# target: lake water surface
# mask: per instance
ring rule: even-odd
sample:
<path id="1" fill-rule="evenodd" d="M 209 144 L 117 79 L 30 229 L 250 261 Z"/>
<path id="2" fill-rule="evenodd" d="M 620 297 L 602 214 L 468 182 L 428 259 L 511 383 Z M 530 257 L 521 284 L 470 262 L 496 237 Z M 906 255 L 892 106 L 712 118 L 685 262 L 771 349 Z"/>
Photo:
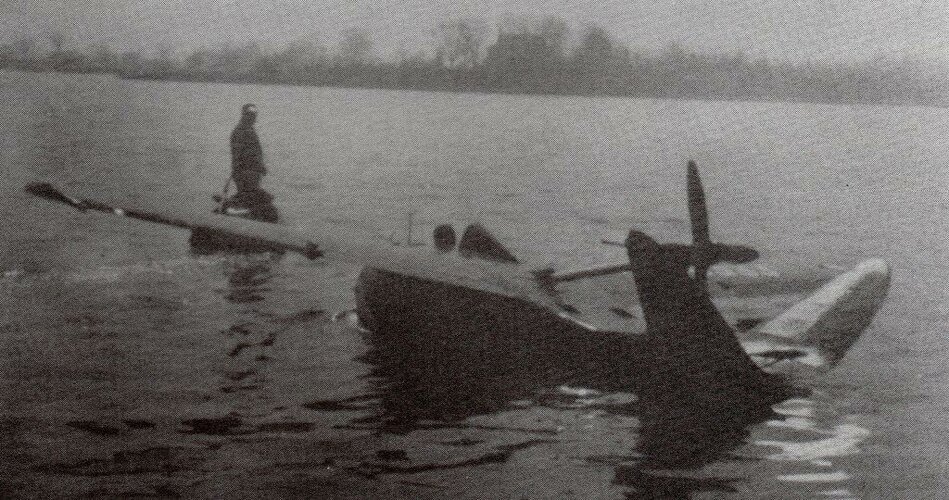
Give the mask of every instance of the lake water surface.
<path id="1" fill-rule="evenodd" d="M 199 497 L 612 498 L 944 498 L 949 485 L 949 364 L 947 268 L 949 228 L 949 110 L 936 108 L 519 96 L 128 81 L 101 76 L 0 73 L 0 231 L 0 492 L 14 496 L 146 495 Z M 243 102 L 255 102 L 260 110 L 257 126 L 271 173 L 265 180 L 288 224 L 304 229 L 313 218 L 353 226 L 384 238 L 402 239 L 407 216 L 412 213 L 418 240 L 436 223 L 480 221 L 499 235 L 523 261 L 567 267 L 615 262 L 624 256 L 598 243 L 601 238 L 620 238 L 634 225 L 665 241 L 688 238 L 683 165 L 694 158 L 703 171 L 714 237 L 815 263 L 850 264 L 871 255 L 885 258 L 895 269 L 891 294 L 872 325 L 837 368 L 799 397 L 777 404 L 770 417 L 733 427 L 710 416 L 646 426 L 632 393 L 596 393 L 579 386 L 523 387 L 505 372 L 462 381 L 449 365 L 443 378 L 414 382 L 379 363 L 379 347 L 333 315 L 351 308 L 357 268 L 307 261 L 301 257 L 191 256 L 182 231 L 118 218 L 83 214 L 29 197 L 21 189 L 35 179 L 120 200 L 158 200 L 204 212 L 228 174 L 228 136 Z M 655 457 L 673 449 L 687 449 L 700 424 L 728 435 L 696 463 L 676 467 Z"/>

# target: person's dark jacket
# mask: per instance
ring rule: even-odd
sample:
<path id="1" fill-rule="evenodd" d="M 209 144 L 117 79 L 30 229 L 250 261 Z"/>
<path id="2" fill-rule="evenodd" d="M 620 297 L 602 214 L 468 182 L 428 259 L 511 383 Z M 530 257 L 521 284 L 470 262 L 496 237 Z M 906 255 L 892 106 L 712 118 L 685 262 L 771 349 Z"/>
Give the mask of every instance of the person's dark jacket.
<path id="1" fill-rule="evenodd" d="M 232 159 L 232 169 L 233 173 L 239 175 L 248 172 L 255 172 L 262 175 L 266 174 L 266 169 L 263 162 L 262 151 L 258 136 L 252 126 L 244 123 L 239 123 L 232 132 L 230 140 Z"/>

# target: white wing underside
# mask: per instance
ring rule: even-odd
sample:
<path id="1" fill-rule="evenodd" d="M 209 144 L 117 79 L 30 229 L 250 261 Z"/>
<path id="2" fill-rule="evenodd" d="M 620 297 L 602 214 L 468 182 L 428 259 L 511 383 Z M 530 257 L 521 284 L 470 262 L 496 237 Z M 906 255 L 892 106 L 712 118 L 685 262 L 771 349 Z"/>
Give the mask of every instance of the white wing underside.
<path id="1" fill-rule="evenodd" d="M 741 341 L 744 348 L 760 366 L 777 370 L 794 369 L 791 365 L 819 370 L 832 367 L 840 360 L 869 324 L 886 296 L 890 283 L 890 270 L 888 265 L 880 259 L 868 259 L 828 283 L 769 322 L 742 336 Z"/>

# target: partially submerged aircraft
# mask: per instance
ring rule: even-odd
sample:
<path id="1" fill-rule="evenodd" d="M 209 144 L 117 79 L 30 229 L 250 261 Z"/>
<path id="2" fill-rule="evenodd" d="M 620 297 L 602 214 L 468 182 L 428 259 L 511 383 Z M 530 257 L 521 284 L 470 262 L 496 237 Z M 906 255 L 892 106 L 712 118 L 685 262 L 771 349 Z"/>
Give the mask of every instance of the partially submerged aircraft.
<path id="1" fill-rule="evenodd" d="M 688 162 L 688 204 L 693 235 L 693 244 L 661 244 L 633 229 L 623 243 L 603 242 L 625 247 L 628 264 L 569 271 L 535 268 L 521 262 L 480 225 L 470 225 L 459 240 L 449 224 L 435 228 L 432 248 L 401 247 L 316 221 L 301 229 L 225 215 L 180 212 L 168 207 L 121 206 L 99 200 L 72 197 L 45 183 L 32 183 L 25 188 L 28 193 L 85 211 L 92 210 L 190 229 L 194 234 L 210 235 L 225 247 L 258 251 L 297 252 L 309 258 L 362 264 L 356 288 L 356 310 L 362 326 L 377 335 L 435 353 L 466 345 L 468 355 L 477 355 L 479 345 L 497 344 L 528 356 L 531 349 L 570 350 L 561 354 L 580 370 L 596 366 L 605 351 L 623 356 L 657 396 L 681 397 L 684 391 L 709 379 L 726 381 L 715 390 L 737 396 L 765 391 L 775 379 L 773 372 L 800 375 L 833 367 L 867 327 L 883 301 L 890 284 L 890 269 L 881 259 L 868 259 L 834 278 L 825 272 L 789 280 L 769 272 L 741 272 L 740 268 L 755 260 L 759 253 L 747 247 L 714 243 L 710 238 L 705 196 L 695 163 Z M 631 273 L 637 294 L 620 297 L 612 290 L 592 285 L 595 277 Z M 779 314 L 776 307 L 787 305 L 788 297 L 804 298 Z M 731 325 L 718 308 L 728 313 Z M 716 265 L 730 262 L 731 269 Z"/>

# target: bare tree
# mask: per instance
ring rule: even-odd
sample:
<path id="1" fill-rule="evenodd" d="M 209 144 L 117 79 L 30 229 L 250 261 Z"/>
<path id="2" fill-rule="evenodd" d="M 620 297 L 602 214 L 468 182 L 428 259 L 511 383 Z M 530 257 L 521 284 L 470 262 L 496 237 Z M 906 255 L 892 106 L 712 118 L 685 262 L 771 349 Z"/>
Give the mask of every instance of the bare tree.
<path id="1" fill-rule="evenodd" d="M 594 25 L 586 29 L 581 38 L 580 44 L 575 51 L 575 57 L 579 60 L 595 66 L 602 65 L 608 62 L 614 56 L 614 42 L 610 34 L 604 28 Z"/>
<path id="2" fill-rule="evenodd" d="M 556 55 L 561 56 L 564 54 L 570 31 L 568 24 L 563 19 L 553 16 L 548 16 L 541 20 L 537 30 L 539 34 L 543 39 L 545 43 Z"/>
<path id="3" fill-rule="evenodd" d="M 18 58 L 22 61 L 28 60 L 34 56 L 34 50 L 36 46 L 36 41 L 30 37 L 23 37 L 14 42 L 14 52 Z"/>
<path id="4" fill-rule="evenodd" d="M 65 45 L 65 36 L 60 32 L 49 32 L 46 36 L 50 44 L 53 53 L 62 53 Z"/>
<path id="5" fill-rule="evenodd" d="M 100 71 L 111 71 L 115 69 L 117 63 L 118 57 L 108 44 L 100 42 L 90 46 L 92 64 L 95 70 Z"/>
<path id="6" fill-rule="evenodd" d="M 483 19 L 475 18 L 458 18 L 441 23 L 434 33 L 436 49 L 436 55 L 440 57 L 442 64 L 449 68 L 472 68 L 480 62 L 482 49 L 487 31 L 487 24 Z"/>
<path id="7" fill-rule="evenodd" d="M 291 64 L 300 67 L 311 67 L 323 63 L 327 60 L 327 49 L 318 43 L 315 36 L 297 39 L 290 42 L 282 53 L 288 64 Z"/>
<path id="8" fill-rule="evenodd" d="M 344 63 L 356 65 L 361 65 L 370 62 L 373 48 L 373 43 L 369 35 L 365 30 L 356 28 L 351 28 L 343 32 L 339 45 L 338 52 L 338 56 Z"/>

